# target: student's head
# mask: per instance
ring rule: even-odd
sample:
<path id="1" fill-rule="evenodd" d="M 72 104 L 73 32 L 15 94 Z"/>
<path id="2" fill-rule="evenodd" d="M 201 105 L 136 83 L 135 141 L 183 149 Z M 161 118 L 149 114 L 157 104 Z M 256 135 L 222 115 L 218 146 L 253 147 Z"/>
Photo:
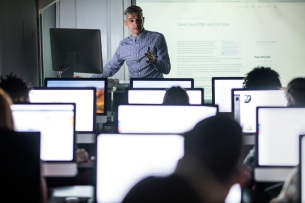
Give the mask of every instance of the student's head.
<path id="1" fill-rule="evenodd" d="M 24 78 L 18 76 L 12 73 L 10 75 L 6 75 L 6 77 L 1 76 L 0 81 L 0 88 L 2 88 L 10 97 L 13 102 L 13 103 L 24 102 L 29 102 L 29 92 L 31 88 L 32 88 L 30 84 L 26 82 Z"/>
<path id="2" fill-rule="evenodd" d="M 189 105 L 189 97 L 186 91 L 180 87 L 179 86 L 176 86 L 169 88 L 166 92 L 164 96 L 163 103 L 163 104 L 168 105 Z"/>
<path id="3" fill-rule="evenodd" d="M 288 102 L 288 106 L 305 106 L 305 78 L 296 78 L 294 79 L 288 83 L 286 90 L 286 95 Z"/>
<path id="4" fill-rule="evenodd" d="M 10 106 L 12 103 L 11 99 L 10 98 L 5 92 L 5 91 L 0 88 L 0 113 L 1 117 L 0 122 L 0 128 L 4 129 L 13 130 L 14 130 L 14 125 L 12 113 L 10 107 Z"/>
<path id="5" fill-rule="evenodd" d="M 280 78 L 279 74 L 275 71 L 268 67 L 256 67 L 245 76 L 243 88 L 249 90 L 276 90 L 282 88 L 281 83 L 279 78 Z"/>
<path id="6" fill-rule="evenodd" d="M 136 37 L 142 32 L 144 25 L 144 18 L 143 16 L 141 7 L 133 5 L 133 6 L 128 7 L 124 12 L 125 16 L 124 24 L 130 31 L 133 36 Z"/>
<path id="7" fill-rule="evenodd" d="M 185 153 L 190 154 L 195 157 L 211 171 L 218 180 L 220 182 L 224 184 L 231 182 L 237 173 L 239 168 L 240 160 L 240 156 L 242 145 L 242 129 L 239 124 L 232 119 L 227 116 L 221 115 L 217 115 L 203 120 L 197 124 L 193 129 L 185 134 L 185 143 L 184 147 Z"/>

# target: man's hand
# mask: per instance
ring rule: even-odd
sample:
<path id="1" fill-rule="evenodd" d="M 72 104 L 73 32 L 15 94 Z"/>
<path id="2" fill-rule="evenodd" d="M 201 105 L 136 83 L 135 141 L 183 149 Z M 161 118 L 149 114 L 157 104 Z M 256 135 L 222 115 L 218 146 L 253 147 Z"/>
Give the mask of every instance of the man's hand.
<path id="1" fill-rule="evenodd" d="M 74 74 L 73 78 L 83 78 L 81 76 L 75 75 Z"/>
<path id="2" fill-rule="evenodd" d="M 145 52 L 145 55 L 147 58 L 146 62 L 151 63 L 155 63 L 156 62 L 156 58 L 155 57 L 150 51 L 149 49 L 146 54 Z"/>

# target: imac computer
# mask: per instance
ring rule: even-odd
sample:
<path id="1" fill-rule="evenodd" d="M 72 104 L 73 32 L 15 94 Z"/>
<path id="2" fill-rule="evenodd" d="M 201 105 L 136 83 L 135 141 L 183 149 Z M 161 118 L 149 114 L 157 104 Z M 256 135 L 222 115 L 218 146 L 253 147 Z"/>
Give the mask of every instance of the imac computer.
<path id="1" fill-rule="evenodd" d="M 11 105 L 11 108 L 16 129 L 18 131 L 30 132 L 37 131 L 41 133 L 40 146 L 40 158 L 43 162 L 42 169 L 43 175 L 48 176 L 76 176 L 77 170 L 75 159 L 75 103 L 27 103 L 25 104 L 15 104 Z"/>
<path id="2" fill-rule="evenodd" d="M 231 113 L 232 109 L 231 108 L 231 100 L 232 102 L 231 95 L 231 89 L 236 88 L 242 88 L 244 79 L 243 77 L 212 77 L 212 104 L 217 105 L 218 105 L 220 114 L 221 113 Z"/>
<path id="3" fill-rule="evenodd" d="M 69 87 L 61 88 L 59 87 L 41 88 L 38 87 L 31 90 L 29 94 L 30 98 L 30 102 L 34 103 L 38 102 L 39 103 L 48 103 L 52 102 L 57 103 L 76 103 L 76 121 L 75 128 L 77 132 L 86 133 L 93 133 L 97 130 L 95 129 L 96 124 L 95 120 L 96 118 L 95 114 L 96 100 L 96 89 L 92 87 L 88 87 L 84 88 L 80 87 L 73 87 L 67 88 Z"/>
<path id="4" fill-rule="evenodd" d="M 236 89 L 232 89 L 232 111 L 235 119 L 242 127 L 244 134 L 254 135 L 256 131 L 256 106 L 287 106 L 287 101 L 284 90 L 254 90 Z"/>
<path id="5" fill-rule="evenodd" d="M 78 29 L 56 28 L 50 28 L 50 39 L 53 71 L 57 71 L 58 77 L 68 77 L 73 78 L 74 72 L 91 73 L 95 73 L 99 74 L 103 72 L 102 56 L 101 41 L 101 37 L 100 30 L 96 29 Z"/>
<path id="6" fill-rule="evenodd" d="M 299 182 L 299 191 L 298 191 L 300 195 L 300 202 L 305 202 L 305 165 L 304 167 L 305 161 L 305 134 L 301 135 L 300 134 L 299 145 L 299 179 L 298 178 Z"/>
<path id="7" fill-rule="evenodd" d="M 107 121 L 107 79 L 105 78 L 45 78 L 45 87 L 92 87 L 96 88 L 96 122 L 99 123 L 106 123 Z"/>
<path id="8" fill-rule="evenodd" d="M 184 153 L 184 140 L 183 136 L 177 135 L 155 134 L 99 134 L 97 137 L 96 147 L 97 151 L 96 170 L 96 202 L 102 203 L 115 202 L 121 202 L 130 189 L 138 182 L 142 179 L 150 175 L 161 176 L 169 175 L 174 172 L 178 160 L 182 158 Z"/>
<path id="9" fill-rule="evenodd" d="M 166 89 L 162 88 L 129 88 L 131 89 L 127 89 L 128 104 L 162 104 L 163 102 L 164 96 L 166 92 Z M 189 103 L 192 105 L 201 105 L 203 102 L 203 98 L 204 98 L 203 94 L 204 90 L 201 88 L 194 88 L 192 89 L 186 89 L 186 91 L 189 97 Z"/>
<path id="10" fill-rule="evenodd" d="M 169 88 L 175 86 L 179 86 L 182 88 L 194 88 L 194 79 L 192 78 L 131 78 L 130 81 L 130 88 Z"/>
<path id="11" fill-rule="evenodd" d="M 95 201 L 100 203 L 117 202 L 122 202 L 122 201 L 131 188 L 141 180 L 149 176 L 167 176 L 173 173 L 175 170 L 178 160 L 182 158 L 184 154 L 184 140 L 183 136 L 172 134 L 99 134 L 97 137 L 96 148 L 97 149 L 96 174 Z M 225 202 L 230 203 L 234 202 L 241 203 L 242 191 L 239 183 L 232 186 Z"/>
<path id="12" fill-rule="evenodd" d="M 299 137 L 301 134 L 305 134 L 305 108 L 297 107 L 257 107 L 257 119 L 256 123 L 258 129 L 256 139 L 256 166 L 254 170 L 254 176 L 256 181 L 267 182 L 273 182 L 284 181 L 293 168 L 299 163 Z"/>
<path id="13" fill-rule="evenodd" d="M 184 133 L 190 130 L 200 121 L 206 118 L 216 115 L 218 111 L 218 107 L 211 105 L 135 105 L 129 104 L 131 105 L 120 105 L 118 109 L 118 132 L 123 133 Z"/>

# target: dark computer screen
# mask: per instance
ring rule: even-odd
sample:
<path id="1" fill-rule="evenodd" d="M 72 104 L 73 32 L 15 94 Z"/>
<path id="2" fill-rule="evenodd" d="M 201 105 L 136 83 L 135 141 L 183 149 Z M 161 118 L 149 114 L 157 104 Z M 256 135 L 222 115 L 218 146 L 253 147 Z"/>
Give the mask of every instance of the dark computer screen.
<path id="1" fill-rule="evenodd" d="M 77 29 L 55 28 L 51 28 L 50 31 L 51 53 L 52 55 L 52 66 L 54 71 L 57 71 L 59 77 L 73 77 L 74 72 L 93 73 L 102 73 L 103 69 L 102 64 L 102 60 L 101 39 L 100 30 L 96 29 Z"/>
<path id="2" fill-rule="evenodd" d="M 40 183 L 41 185 L 40 144 L 40 132 L 17 132 L 0 129 L 0 144 L 1 142 L 0 152 L 3 156 L 1 158 L 1 167 L 0 171 L 2 175 L 1 179 L 1 183 L 0 202 L 11 202 L 9 201 L 18 202 L 41 202 L 41 190 Z"/>

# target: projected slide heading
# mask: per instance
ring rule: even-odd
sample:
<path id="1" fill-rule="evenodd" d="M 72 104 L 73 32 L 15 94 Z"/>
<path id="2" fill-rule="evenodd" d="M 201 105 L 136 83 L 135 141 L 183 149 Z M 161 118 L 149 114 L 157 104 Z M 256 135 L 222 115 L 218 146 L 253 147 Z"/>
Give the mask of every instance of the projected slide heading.
<path id="1" fill-rule="evenodd" d="M 203 26 L 211 26 L 209 27 L 216 26 L 228 26 L 231 24 L 227 23 L 177 23 L 177 26 L 186 26 L 184 27 L 188 26 L 190 27 Z"/>

